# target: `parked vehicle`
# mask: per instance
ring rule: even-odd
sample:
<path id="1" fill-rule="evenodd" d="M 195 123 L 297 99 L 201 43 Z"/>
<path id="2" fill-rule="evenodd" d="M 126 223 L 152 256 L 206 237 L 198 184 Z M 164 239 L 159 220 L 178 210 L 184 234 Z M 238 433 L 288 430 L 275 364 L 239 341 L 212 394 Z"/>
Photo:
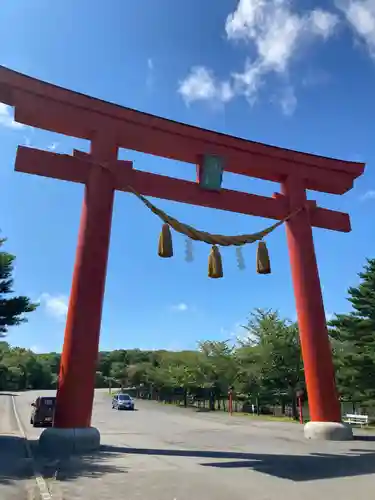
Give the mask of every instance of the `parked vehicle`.
<path id="1" fill-rule="evenodd" d="M 120 394 L 115 395 L 112 400 L 112 409 L 123 410 L 134 410 L 134 402 L 132 398 L 131 398 L 129 394 L 124 394 L 120 393 Z"/>
<path id="2" fill-rule="evenodd" d="M 43 427 L 52 426 L 53 424 L 54 413 L 56 401 L 56 397 L 39 397 L 30 405 L 33 407 L 30 419 L 30 423 L 35 427 Z"/>

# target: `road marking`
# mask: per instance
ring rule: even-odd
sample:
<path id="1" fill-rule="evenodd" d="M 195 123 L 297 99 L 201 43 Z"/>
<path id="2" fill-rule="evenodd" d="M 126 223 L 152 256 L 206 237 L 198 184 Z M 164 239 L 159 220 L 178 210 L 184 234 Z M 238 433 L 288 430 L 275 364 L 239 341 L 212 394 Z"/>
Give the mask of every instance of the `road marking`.
<path id="1" fill-rule="evenodd" d="M 15 402 L 15 398 L 12 394 L 12 400 L 13 410 L 17 423 L 20 433 L 24 440 L 27 456 L 28 459 L 30 459 L 32 468 L 36 483 L 38 487 L 42 500 L 53 500 L 47 485 L 41 473 L 38 469 L 29 443 L 23 426 L 19 416 L 17 408 Z"/>

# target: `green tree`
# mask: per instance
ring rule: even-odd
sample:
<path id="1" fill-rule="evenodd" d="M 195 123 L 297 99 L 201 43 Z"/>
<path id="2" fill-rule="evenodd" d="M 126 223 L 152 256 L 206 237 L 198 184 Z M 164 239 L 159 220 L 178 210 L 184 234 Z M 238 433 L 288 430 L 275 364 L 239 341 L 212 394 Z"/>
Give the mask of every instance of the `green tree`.
<path id="1" fill-rule="evenodd" d="M 127 378 L 130 386 L 137 386 L 145 385 L 149 383 L 151 378 L 152 364 L 148 362 L 142 362 L 140 363 L 131 365 L 127 367 Z"/>
<path id="2" fill-rule="evenodd" d="M 337 314 L 329 323 L 330 335 L 332 339 L 333 349 L 336 367 L 336 376 L 339 393 L 344 398 L 366 407 L 375 405 L 375 259 L 368 259 L 363 270 L 359 275 L 360 281 L 359 285 L 348 289 L 348 299 L 352 306 L 352 311 L 347 314 Z"/>
<path id="3" fill-rule="evenodd" d="M 16 366 L 9 366 L 8 369 L 7 390 L 20 390 L 24 388 L 24 375 L 23 371 L 20 367 Z"/>
<path id="4" fill-rule="evenodd" d="M 297 417 L 296 400 L 296 391 L 304 386 L 303 366 L 299 340 L 299 334 L 297 324 L 286 319 L 282 319 L 277 311 L 257 309 L 251 315 L 248 322 L 244 327 L 247 332 L 246 338 L 240 342 L 240 346 L 236 353 L 239 362 L 240 370 L 239 380 L 242 380 L 244 391 L 255 393 L 256 398 L 278 401 L 284 406 L 287 401 L 292 402 L 293 416 Z"/>
<path id="5" fill-rule="evenodd" d="M 18 325 L 27 321 L 24 315 L 25 313 L 29 313 L 35 310 L 38 304 L 32 303 L 28 297 L 22 296 L 15 296 L 8 298 L 5 297 L 14 293 L 12 289 L 13 285 L 13 281 L 12 277 L 13 273 L 15 256 L 8 253 L 0 251 L 0 335 L 3 336 L 7 333 L 8 327 Z M 6 239 L 0 239 L 0 248 L 4 243 Z"/>
<path id="6" fill-rule="evenodd" d="M 49 365 L 42 360 L 38 355 L 36 355 L 29 350 L 24 356 L 23 363 L 24 371 L 26 375 L 26 389 L 39 389 L 52 388 L 54 380 L 52 372 Z"/>
<path id="7" fill-rule="evenodd" d="M 98 371 L 102 373 L 104 377 L 108 377 L 110 376 L 111 364 L 111 353 L 109 352 L 99 352 L 98 363 Z"/>
<path id="8" fill-rule="evenodd" d="M 211 388 L 210 408 L 213 410 L 215 406 L 215 400 L 220 400 L 222 398 L 226 398 L 229 388 L 234 385 L 238 372 L 236 363 L 233 355 L 234 351 L 234 347 L 230 346 L 227 341 L 204 341 L 198 343 L 199 350 L 202 354 L 202 358 L 200 364 L 201 378 L 204 387 Z"/>
<path id="9" fill-rule="evenodd" d="M 0 361 L 0 390 L 2 391 L 7 390 L 8 386 L 9 374 L 9 367 L 5 364 Z"/>
<path id="10" fill-rule="evenodd" d="M 127 371 L 127 367 L 123 362 L 119 362 L 117 361 L 112 363 L 110 371 L 110 378 L 114 379 L 120 383 L 123 386 L 127 385 L 128 375 Z"/>
<path id="11" fill-rule="evenodd" d="M 95 387 L 98 388 L 102 388 L 107 386 L 108 384 L 106 377 L 103 376 L 102 372 L 98 371 L 96 371 L 95 380 Z"/>

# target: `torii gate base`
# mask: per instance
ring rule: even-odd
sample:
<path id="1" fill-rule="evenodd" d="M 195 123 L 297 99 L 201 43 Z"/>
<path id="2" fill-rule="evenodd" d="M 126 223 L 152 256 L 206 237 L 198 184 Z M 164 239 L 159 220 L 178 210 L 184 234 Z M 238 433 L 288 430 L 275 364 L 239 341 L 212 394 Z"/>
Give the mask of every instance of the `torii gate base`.
<path id="1" fill-rule="evenodd" d="M 92 451 L 100 446 L 100 434 L 91 424 L 95 378 L 114 195 L 116 190 L 129 191 L 129 187 L 144 195 L 279 220 L 299 210 L 298 214 L 286 222 L 286 228 L 311 421 L 305 427 L 305 437 L 344 440 L 352 438 L 351 428 L 341 423 L 340 406 L 334 378 L 334 371 L 313 241 L 312 226 L 343 232 L 350 232 L 350 220 L 347 214 L 318 207 L 316 203 L 306 199 L 306 189 L 341 195 L 352 188 L 354 180 L 363 173 L 365 165 L 281 149 L 196 128 L 125 108 L 57 87 L 0 67 L 0 101 L 15 107 L 15 120 L 20 123 L 91 141 L 90 154 L 75 151 L 73 155 L 64 155 L 23 147 L 18 147 L 15 170 L 84 184 L 85 194 L 61 361 L 54 426 L 42 432 L 40 446 L 59 453 Z M 215 155 L 223 159 L 226 171 L 280 183 L 283 190 L 271 198 L 222 189 L 218 192 L 208 192 L 195 183 L 133 169 L 132 162 L 117 160 L 117 154 L 120 147 L 201 166 L 203 154 Z"/>

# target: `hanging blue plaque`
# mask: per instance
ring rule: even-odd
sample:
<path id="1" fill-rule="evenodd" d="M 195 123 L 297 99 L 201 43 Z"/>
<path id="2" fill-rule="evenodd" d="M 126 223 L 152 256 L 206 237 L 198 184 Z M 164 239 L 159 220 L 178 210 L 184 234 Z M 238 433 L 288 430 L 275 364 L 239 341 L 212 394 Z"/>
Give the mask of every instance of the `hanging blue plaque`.
<path id="1" fill-rule="evenodd" d="M 204 189 L 217 191 L 221 189 L 222 182 L 223 178 L 224 162 L 223 158 L 215 155 L 203 155 L 201 163 L 198 166 L 198 181 L 200 186 Z"/>

